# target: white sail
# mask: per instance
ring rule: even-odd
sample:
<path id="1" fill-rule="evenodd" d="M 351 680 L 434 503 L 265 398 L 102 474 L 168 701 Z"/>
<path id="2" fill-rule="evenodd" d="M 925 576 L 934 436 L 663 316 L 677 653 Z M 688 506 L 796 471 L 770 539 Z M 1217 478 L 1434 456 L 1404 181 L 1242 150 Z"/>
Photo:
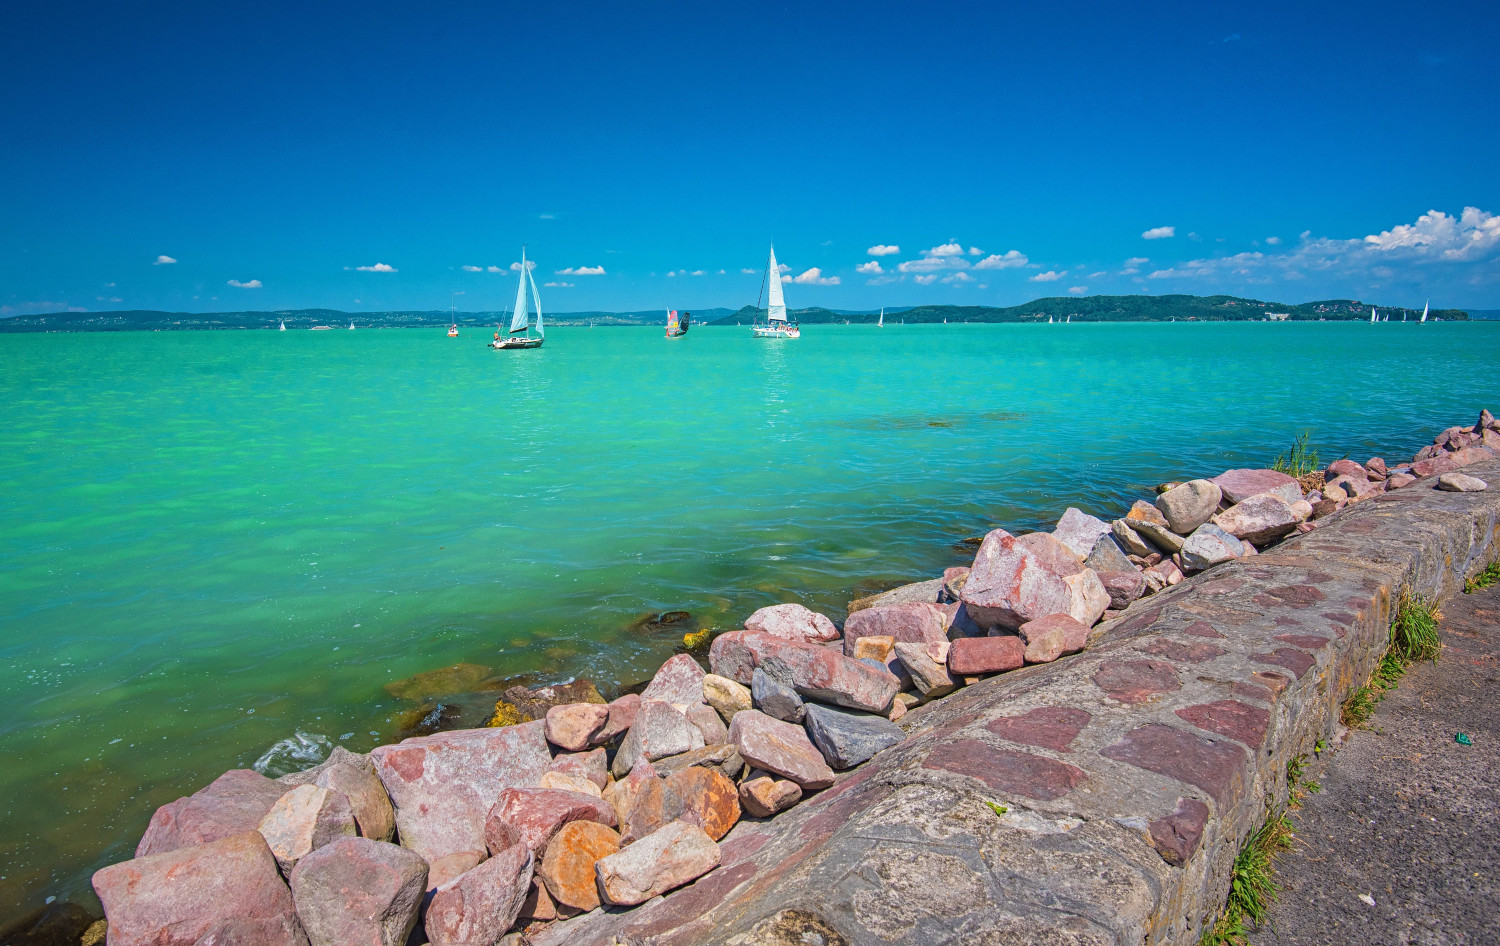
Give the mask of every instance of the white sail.
<path id="1" fill-rule="evenodd" d="M 523 331 L 528 327 L 529 319 L 526 297 L 526 285 L 528 273 L 525 256 L 525 251 L 523 246 L 521 266 L 521 272 L 518 284 L 518 295 L 509 330 L 511 334 Z"/>
<path id="2" fill-rule="evenodd" d="M 768 266 L 769 289 L 768 294 L 768 321 L 787 322 L 787 316 L 780 271 L 774 252 L 774 245 L 771 245 Z"/>
<path id="3" fill-rule="evenodd" d="M 1424 310 L 1420 320 L 1420 322 L 1424 322 L 1427 320 L 1430 304 L 1430 299 L 1424 306 Z"/>
<path id="4" fill-rule="evenodd" d="M 883 307 L 882 309 L 879 318 L 878 322 L 878 326 L 883 327 Z"/>
<path id="5" fill-rule="evenodd" d="M 1370 320 L 1372 324 L 1376 322 L 1378 314 L 1378 309 L 1372 306 L 1372 312 Z"/>
<path id="6" fill-rule="evenodd" d="M 525 271 L 530 284 L 533 302 L 536 310 L 536 329 L 539 336 L 545 337 L 543 321 L 542 309 L 536 284 L 529 270 Z"/>

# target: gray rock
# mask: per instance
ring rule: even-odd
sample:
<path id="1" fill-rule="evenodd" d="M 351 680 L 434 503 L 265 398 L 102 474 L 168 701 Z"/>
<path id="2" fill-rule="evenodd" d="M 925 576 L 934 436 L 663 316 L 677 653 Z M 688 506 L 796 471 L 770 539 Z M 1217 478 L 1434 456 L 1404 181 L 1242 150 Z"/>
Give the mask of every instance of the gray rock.
<path id="1" fill-rule="evenodd" d="M 1436 488 L 1440 490 L 1455 492 L 1478 492 L 1487 490 L 1487 482 L 1472 476 L 1456 472 L 1443 474 L 1439 478 Z"/>
<path id="2" fill-rule="evenodd" d="M 1139 535 L 1125 519 L 1119 519 L 1111 523 L 1111 534 L 1128 555 L 1147 556 L 1156 551 L 1154 547 Z"/>
<path id="3" fill-rule="evenodd" d="M 1085 566 L 1093 569 L 1097 572 L 1108 571 L 1121 571 L 1133 569 L 1134 565 L 1129 560 L 1118 539 L 1110 531 L 1098 539 L 1085 560 Z"/>
<path id="4" fill-rule="evenodd" d="M 1204 523 L 1194 530 L 1183 545 L 1182 560 L 1189 570 L 1202 571 L 1224 562 L 1243 557 L 1243 545 L 1239 538 L 1213 523 Z"/>
<path id="5" fill-rule="evenodd" d="M 616 754 L 612 767 L 613 774 L 619 779 L 629 772 L 639 758 L 651 761 L 703 747 L 705 743 L 702 732 L 688 720 L 686 716 L 667 703 L 653 700 L 641 702 L 639 711 Z"/>
<path id="6" fill-rule="evenodd" d="M 813 743 L 834 770 L 844 770 L 863 763 L 883 749 L 900 742 L 906 737 L 904 731 L 883 717 L 835 709 L 814 703 L 806 706 L 805 726 Z"/>
<path id="7" fill-rule="evenodd" d="M 751 690 L 754 705 L 768 716 L 785 722 L 802 723 L 804 716 L 804 702 L 794 689 L 771 676 L 762 668 L 757 668 L 753 671 Z"/>
<path id="8" fill-rule="evenodd" d="M 1089 515 L 1074 507 L 1068 507 L 1052 532 L 1053 537 L 1066 546 L 1081 559 L 1089 555 L 1099 539 L 1110 532 L 1110 525 L 1099 518 Z"/>
<path id="9" fill-rule="evenodd" d="M 737 780 L 743 771 L 745 762 L 734 746 L 727 743 L 707 745 L 703 748 L 664 758 L 652 764 L 658 776 L 664 777 L 682 769 L 696 766 L 716 769 L 732 780 Z"/>
<path id="10" fill-rule="evenodd" d="M 1280 538 L 1291 532 L 1300 520 L 1289 502 L 1274 493 L 1263 493 L 1252 496 L 1216 517 L 1215 523 L 1228 533 L 1257 545 L 1261 545 Z"/>
<path id="11" fill-rule="evenodd" d="M 932 698 L 946 694 L 956 688 L 956 684 L 944 666 L 933 661 L 925 645 L 912 643 L 897 643 L 894 649 L 897 656 L 912 678 L 918 689 L 923 695 Z"/>
<path id="12" fill-rule="evenodd" d="M 1180 535 L 1187 535 L 1208 521 L 1216 511 L 1222 498 L 1222 492 L 1216 484 L 1204 479 L 1196 479 L 1174 487 L 1160 494 L 1155 501 L 1156 507 L 1163 515 L 1172 531 Z"/>
<path id="13" fill-rule="evenodd" d="M 1130 520 L 1130 524 L 1139 535 L 1143 536 L 1156 546 L 1165 552 L 1171 553 L 1180 552 L 1186 538 L 1173 532 L 1166 526 L 1158 522 L 1145 520 Z"/>

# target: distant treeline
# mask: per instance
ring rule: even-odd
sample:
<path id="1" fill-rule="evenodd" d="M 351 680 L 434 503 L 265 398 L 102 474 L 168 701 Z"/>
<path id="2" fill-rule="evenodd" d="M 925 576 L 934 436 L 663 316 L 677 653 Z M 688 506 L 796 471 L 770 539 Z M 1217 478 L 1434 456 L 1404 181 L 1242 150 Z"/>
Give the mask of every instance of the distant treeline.
<path id="1" fill-rule="evenodd" d="M 331 309 L 303 309 L 295 310 L 182 313 L 147 310 L 57 313 L 0 318 L 0 332 L 158 331 L 205 330 L 276 330 L 283 321 L 289 330 L 304 330 L 321 325 L 345 330 L 352 321 L 359 328 L 388 328 L 446 326 L 454 322 L 462 327 L 495 326 L 510 320 L 509 312 L 392 311 L 382 312 L 349 312 Z M 547 313 L 544 318 L 547 325 L 575 326 L 588 325 L 652 325 L 665 323 L 666 310 L 652 310 L 637 312 L 589 312 Z M 731 309 L 717 308 L 693 311 L 694 322 L 707 322 L 733 313 Z"/>

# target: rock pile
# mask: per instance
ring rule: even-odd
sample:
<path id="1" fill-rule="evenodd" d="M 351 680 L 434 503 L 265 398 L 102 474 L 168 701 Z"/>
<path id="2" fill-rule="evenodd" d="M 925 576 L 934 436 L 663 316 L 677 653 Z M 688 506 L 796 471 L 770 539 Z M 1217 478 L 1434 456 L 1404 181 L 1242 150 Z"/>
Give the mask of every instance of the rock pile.
<path id="1" fill-rule="evenodd" d="M 742 817 L 772 818 L 906 737 L 898 722 L 910 709 L 993 675 L 1064 658 L 1085 649 L 1133 601 L 1311 528 L 1346 506 L 1436 475 L 1441 490 L 1483 491 L 1485 482 L 1456 472 L 1466 464 L 1500 455 L 1500 425 L 1486 410 L 1474 426 L 1448 428 L 1407 465 L 1341 460 L 1302 480 L 1274 470 L 1245 468 L 1171 485 L 1109 522 L 1069 507 L 1051 532 L 1016 535 L 997 528 L 981 539 L 971 565 L 851 603 L 844 625 L 795 603 L 765 607 L 711 642 L 709 671 L 687 653 L 668 659 L 641 693 L 606 703 L 590 683 L 505 692 L 489 728 L 441 732 L 379 747 L 365 757 L 339 748 L 313 769 L 274 779 L 239 769 L 156 811 L 132 860 L 102 869 L 93 880 L 107 915 L 109 946 L 244 942 L 314 946 L 359 942 L 403 946 L 419 925 L 431 946 L 493 946 L 521 941 L 514 931 L 603 907 L 629 908 L 697 880 L 720 865 L 719 843 Z"/>

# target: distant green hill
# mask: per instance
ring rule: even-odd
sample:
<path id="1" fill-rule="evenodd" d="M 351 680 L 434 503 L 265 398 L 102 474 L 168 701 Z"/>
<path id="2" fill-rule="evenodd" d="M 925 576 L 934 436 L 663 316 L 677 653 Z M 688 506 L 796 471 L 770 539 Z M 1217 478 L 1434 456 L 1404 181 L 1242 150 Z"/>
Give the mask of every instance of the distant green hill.
<path id="1" fill-rule="evenodd" d="M 910 323 L 958 322 L 997 323 L 1062 321 L 1070 318 L 1075 322 L 1184 321 L 1259 321 L 1275 315 L 1285 315 L 1289 321 L 1346 320 L 1368 320 L 1371 304 L 1352 300 L 1328 300 L 1295 305 L 1228 296 L 1160 295 L 1099 296 L 1050 297 L 1011 307 L 930 305 L 914 307 L 903 311 L 887 310 L 887 317 Z M 874 322 L 878 315 L 839 313 L 820 308 L 790 310 L 791 316 L 801 323 Z M 747 324 L 755 319 L 758 310 L 748 306 L 711 324 Z M 1381 317 L 1419 319 L 1421 311 L 1379 305 Z M 1446 320 L 1467 320 L 1468 314 L 1461 310 L 1433 310 L 1428 317 Z"/>

